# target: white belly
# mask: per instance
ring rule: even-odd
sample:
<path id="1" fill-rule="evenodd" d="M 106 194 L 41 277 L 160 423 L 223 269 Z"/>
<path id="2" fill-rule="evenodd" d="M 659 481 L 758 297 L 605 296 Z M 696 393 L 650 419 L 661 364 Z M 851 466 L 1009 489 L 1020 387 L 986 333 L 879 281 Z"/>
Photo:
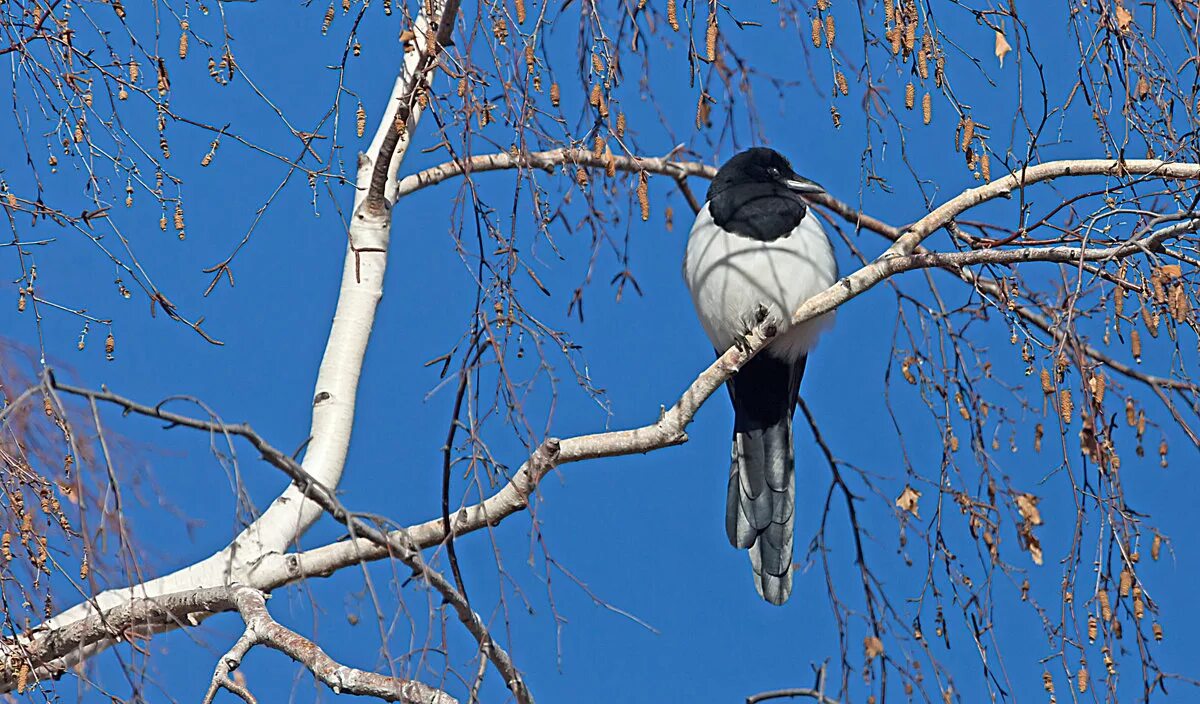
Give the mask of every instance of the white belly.
<path id="1" fill-rule="evenodd" d="M 756 323 L 755 314 L 760 305 L 766 308 L 771 319 L 781 321 L 780 334 L 764 352 L 788 359 L 797 359 L 814 346 L 819 335 L 833 323 L 833 314 L 829 313 L 795 326 L 790 325 L 791 316 L 805 300 L 830 287 L 838 279 L 837 267 L 831 245 L 816 217 L 810 212 L 790 234 L 771 242 L 764 242 L 726 232 L 714 224 L 706 205 L 697 218 L 689 237 L 684 264 L 684 277 L 703 328 L 717 350 L 724 351 L 730 347 Z"/>

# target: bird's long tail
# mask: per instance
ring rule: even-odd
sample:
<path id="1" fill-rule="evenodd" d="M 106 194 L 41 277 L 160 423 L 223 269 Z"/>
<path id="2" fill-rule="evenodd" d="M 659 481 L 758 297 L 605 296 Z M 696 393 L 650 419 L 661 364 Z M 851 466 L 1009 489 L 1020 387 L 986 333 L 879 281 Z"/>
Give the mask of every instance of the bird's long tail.
<path id="1" fill-rule="evenodd" d="M 750 360 L 728 384 L 735 411 L 735 423 L 726 511 L 726 529 L 729 540 L 736 548 L 749 549 L 756 589 L 765 600 L 777 605 L 785 602 L 791 594 L 795 496 L 792 420 L 806 357 L 794 362 L 773 357 L 766 351 Z"/>

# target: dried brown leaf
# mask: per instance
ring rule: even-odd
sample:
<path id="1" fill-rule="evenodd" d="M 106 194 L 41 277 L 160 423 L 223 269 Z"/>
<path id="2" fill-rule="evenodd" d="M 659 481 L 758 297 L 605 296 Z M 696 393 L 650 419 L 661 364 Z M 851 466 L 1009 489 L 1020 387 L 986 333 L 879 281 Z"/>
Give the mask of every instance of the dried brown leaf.
<path id="1" fill-rule="evenodd" d="M 1000 67 L 1003 67 L 1005 56 L 1013 50 L 1002 31 L 997 30 L 995 33 L 995 45 L 994 52 L 999 62 Z"/>
<path id="2" fill-rule="evenodd" d="M 918 501 L 922 494 L 921 492 L 906 484 L 902 492 L 896 500 L 895 505 L 903 511 L 910 513 L 914 517 L 919 518 L 918 509 Z"/>

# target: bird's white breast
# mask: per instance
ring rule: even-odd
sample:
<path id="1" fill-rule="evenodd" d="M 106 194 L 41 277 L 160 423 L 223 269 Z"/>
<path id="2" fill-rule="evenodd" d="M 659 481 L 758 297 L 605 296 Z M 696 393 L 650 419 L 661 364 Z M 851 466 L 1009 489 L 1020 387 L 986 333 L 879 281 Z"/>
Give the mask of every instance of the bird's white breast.
<path id="1" fill-rule="evenodd" d="M 773 319 L 781 321 L 780 334 L 764 353 L 795 360 L 814 346 L 821 332 L 832 324 L 834 314 L 830 313 L 794 326 L 790 325 L 790 317 L 804 301 L 829 287 L 836 281 L 838 274 L 832 247 L 816 217 L 810 211 L 796 228 L 787 235 L 770 242 L 761 241 L 728 232 L 714 224 L 707 205 L 700 212 L 690 233 L 684 263 L 684 276 L 702 325 L 715 348 L 723 352 L 753 326 L 758 306 L 764 306 Z"/>

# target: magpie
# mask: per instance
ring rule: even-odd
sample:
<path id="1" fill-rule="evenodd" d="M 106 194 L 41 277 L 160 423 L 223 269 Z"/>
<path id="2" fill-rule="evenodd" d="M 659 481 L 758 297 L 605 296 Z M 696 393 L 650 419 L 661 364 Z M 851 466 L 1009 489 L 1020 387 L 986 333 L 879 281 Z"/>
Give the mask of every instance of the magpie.
<path id="1" fill-rule="evenodd" d="M 839 276 L 832 245 L 802 196 L 825 192 L 818 184 L 796 175 L 786 157 L 769 148 L 752 148 L 735 155 L 718 170 L 688 237 L 683 272 L 700 322 L 718 354 L 743 341 L 747 332 L 767 316 L 779 322 L 777 337 L 727 382 L 735 416 L 726 508 L 726 533 L 733 547 L 749 550 L 757 592 L 771 604 L 784 604 L 791 592 L 795 490 L 792 421 L 807 357 L 821 332 L 832 323 L 832 313 L 792 326 L 791 315 L 807 299 L 831 286 Z"/>

